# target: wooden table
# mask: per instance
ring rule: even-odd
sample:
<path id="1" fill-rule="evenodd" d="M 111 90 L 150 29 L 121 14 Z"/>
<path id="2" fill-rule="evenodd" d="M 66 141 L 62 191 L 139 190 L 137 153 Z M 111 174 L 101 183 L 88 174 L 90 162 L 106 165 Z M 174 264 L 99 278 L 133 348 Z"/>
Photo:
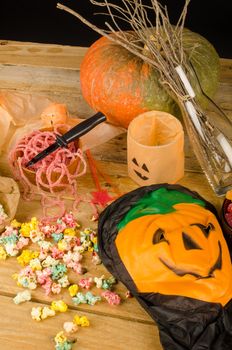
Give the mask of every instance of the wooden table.
<path id="1" fill-rule="evenodd" d="M 44 350 L 53 349 L 52 337 L 62 329 L 63 321 L 71 321 L 73 314 L 84 314 L 89 317 L 91 324 L 90 328 L 80 330 L 77 334 L 77 342 L 73 349 L 85 350 L 104 349 L 137 350 L 161 350 L 157 327 L 151 319 L 138 304 L 135 299 L 127 299 L 121 306 L 113 307 L 104 302 L 94 306 L 73 306 L 71 299 L 66 291 L 60 296 L 69 304 L 69 312 L 39 323 L 31 320 L 30 311 L 33 306 L 49 304 L 52 298 L 46 296 L 41 289 L 34 291 L 32 301 L 17 306 L 13 304 L 12 299 L 20 289 L 10 275 L 20 270 L 15 258 L 11 258 L 4 262 L 0 262 L 0 349 L 5 350 Z M 56 101 L 67 104 L 70 113 L 84 118 L 90 116 L 93 112 L 82 99 L 79 82 L 79 75 L 80 63 L 87 48 L 52 45 L 0 41 L 0 88 L 12 91 L 22 91 L 47 96 Z M 107 171 L 113 182 L 118 185 L 122 193 L 127 192 L 137 187 L 127 175 L 126 154 L 126 135 L 124 134 L 93 150 L 94 156 Z M 185 177 L 179 182 L 197 192 L 220 208 L 222 200 L 214 195 L 194 156 L 186 138 L 185 152 L 186 156 Z M 220 85 L 215 99 L 232 119 L 232 60 L 221 59 L 221 70 Z M 24 221 L 35 215 L 39 217 L 41 213 L 39 200 L 29 203 L 21 200 L 18 210 L 17 218 Z M 79 188 L 81 192 L 94 190 L 94 185 L 89 171 L 86 176 L 79 181 Z M 95 225 L 89 221 L 90 215 L 88 211 L 82 208 L 78 217 L 85 225 Z M 109 274 L 102 265 L 90 268 L 90 274 L 96 275 Z M 0 160 L 1 175 L 9 175 L 3 154 Z M 126 290 L 120 283 L 117 287 L 117 291 L 123 296 Z"/>

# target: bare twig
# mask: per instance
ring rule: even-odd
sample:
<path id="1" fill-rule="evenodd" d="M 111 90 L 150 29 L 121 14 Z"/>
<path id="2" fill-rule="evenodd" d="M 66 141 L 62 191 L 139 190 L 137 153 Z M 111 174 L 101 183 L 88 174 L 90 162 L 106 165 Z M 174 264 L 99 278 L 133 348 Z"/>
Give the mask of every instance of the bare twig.
<path id="1" fill-rule="evenodd" d="M 158 0 L 150 0 L 150 5 L 144 5 L 142 0 L 121 0 L 121 5 L 115 4 L 107 0 L 98 1 L 96 0 L 88 0 L 93 4 L 100 7 L 105 7 L 107 11 L 105 14 L 110 17 L 112 23 L 104 22 L 108 30 L 99 28 L 87 20 L 78 13 L 67 7 L 59 3 L 56 7 L 73 15 L 85 24 L 101 35 L 106 37 L 110 40 L 120 45 L 156 69 L 160 74 L 160 80 L 163 85 L 167 87 L 179 100 L 184 101 L 186 98 L 186 93 L 176 74 L 175 67 L 179 65 L 184 65 L 186 61 L 185 53 L 183 47 L 182 36 L 187 9 L 190 0 L 185 0 L 185 4 L 176 26 L 171 25 L 166 7 L 161 5 Z M 119 20 L 128 24 L 133 32 L 125 32 L 120 28 Z M 152 11 L 154 18 L 154 24 L 149 17 L 147 11 Z"/>
<path id="2" fill-rule="evenodd" d="M 107 33 L 103 30 L 94 25 L 87 20 L 79 14 L 66 6 L 59 3 L 58 2 L 57 7 L 57 8 L 65 11 L 71 14 L 76 17 L 82 22 L 101 35 L 107 37 L 109 40 L 114 42 L 125 48 L 139 57 L 146 62 L 153 66 L 158 68 L 157 64 L 150 58 L 138 52 L 137 52 L 132 48 L 131 47 L 130 43 L 128 43 L 124 42 L 123 38 L 118 34 L 113 36 Z"/>

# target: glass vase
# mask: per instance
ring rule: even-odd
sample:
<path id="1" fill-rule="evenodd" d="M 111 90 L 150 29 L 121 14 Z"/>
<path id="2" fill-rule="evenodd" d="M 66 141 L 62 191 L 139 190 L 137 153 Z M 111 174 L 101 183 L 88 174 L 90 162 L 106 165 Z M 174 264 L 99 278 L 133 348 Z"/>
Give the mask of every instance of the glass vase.
<path id="1" fill-rule="evenodd" d="M 189 139 L 195 154 L 206 176 L 216 195 L 220 196 L 225 194 L 228 190 L 232 188 L 232 122 L 214 101 L 207 96 L 202 89 L 198 78 L 193 68 L 189 67 L 189 75 L 190 79 L 188 79 L 181 66 L 175 67 L 181 82 L 185 97 L 180 104 L 184 121 Z M 203 109 L 196 98 L 199 93 L 201 94 L 201 101 L 203 99 L 207 109 Z M 194 90 L 190 82 L 190 81 L 193 82 Z"/>

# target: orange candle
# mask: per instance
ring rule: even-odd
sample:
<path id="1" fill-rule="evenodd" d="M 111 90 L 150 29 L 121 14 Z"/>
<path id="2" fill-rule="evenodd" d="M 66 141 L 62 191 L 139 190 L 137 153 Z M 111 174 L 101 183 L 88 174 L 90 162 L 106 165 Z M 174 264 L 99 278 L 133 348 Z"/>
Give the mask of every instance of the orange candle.
<path id="1" fill-rule="evenodd" d="M 50 127 L 57 124 L 65 124 L 67 121 L 68 115 L 68 111 L 66 105 L 57 103 L 55 103 L 50 105 L 42 112 L 41 117 L 41 119 L 44 123 L 45 126 L 50 126 Z"/>

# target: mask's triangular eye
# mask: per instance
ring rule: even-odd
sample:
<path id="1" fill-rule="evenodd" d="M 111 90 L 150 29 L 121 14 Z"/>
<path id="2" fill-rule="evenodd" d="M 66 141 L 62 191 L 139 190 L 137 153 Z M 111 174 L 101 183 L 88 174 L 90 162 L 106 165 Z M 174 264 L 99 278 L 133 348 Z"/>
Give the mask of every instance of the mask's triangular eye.
<path id="1" fill-rule="evenodd" d="M 182 235 L 183 242 L 186 250 L 199 249 L 201 250 L 202 248 L 187 234 L 183 232 Z"/>
<path id="2" fill-rule="evenodd" d="M 164 230 L 162 228 L 158 228 L 154 234 L 153 236 L 152 243 L 155 244 L 162 242 L 167 242 L 167 241 L 164 236 Z"/>
<path id="3" fill-rule="evenodd" d="M 191 226 L 195 226 L 199 227 L 205 236 L 207 238 L 208 238 L 211 231 L 215 230 L 215 228 L 213 224 L 211 223 L 210 223 L 206 226 L 199 223 L 193 223 L 195 224 L 191 224 Z"/>
<path id="4" fill-rule="evenodd" d="M 206 228 L 205 231 L 206 238 L 208 238 L 209 235 L 211 231 L 215 230 L 215 228 L 213 224 L 211 223 L 209 223 Z"/>

